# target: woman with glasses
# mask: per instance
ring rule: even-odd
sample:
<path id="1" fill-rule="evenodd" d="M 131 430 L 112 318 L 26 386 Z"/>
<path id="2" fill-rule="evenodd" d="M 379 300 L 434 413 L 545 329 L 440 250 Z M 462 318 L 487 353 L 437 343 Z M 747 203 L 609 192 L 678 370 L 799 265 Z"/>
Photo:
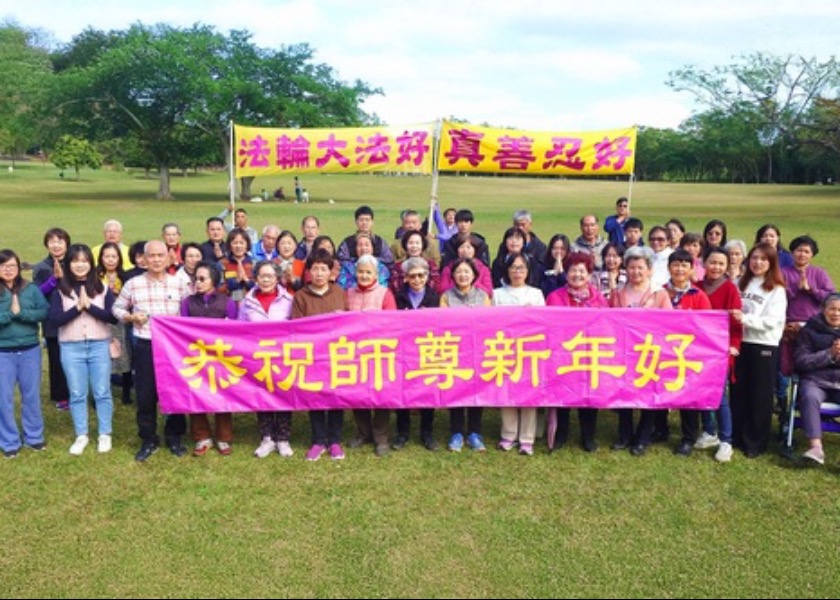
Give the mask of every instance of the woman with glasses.
<path id="1" fill-rule="evenodd" d="M 215 264 L 201 260 L 195 267 L 195 292 L 182 300 L 180 312 L 180 316 L 236 320 L 238 313 L 237 303 L 226 294 L 216 291 L 221 282 L 221 273 Z M 193 456 L 204 456 L 214 445 L 208 414 L 197 413 L 190 416 L 190 430 L 194 443 Z M 232 413 L 215 413 L 216 447 L 222 456 L 229 456 L 232 450 L 231 445 L 233 434 L 233 422 Z"/>
<path id="2" fill-rule="evenodd" d="M 15 458 L 21 449 L 21 439 L 15 416 L 14 395 L 16 383 L 20 390 L 23 443 L 37 452 L 45 448 L 43 419 L 40 404 L 41 366 L 41 350 L 39 342 L 39 325 L 47 317 L 49 306 L 38 286 L 25 281 L 21 275 L 20 260 L 16 253 L 9 249 L 0 250 L 0 448 L 5 458 Z"/>
<path id="3" fill-rule="evenodd" d="M 246 295 L 239 307 L 238 320 L 252 322 L 283 321 L 290 319 L 293 298 L 281 281 L 282 271 L 280 265 L 268 260 L 260 260 L 254 268 L 256 284 Z M 275 450 L 284 458 L 292 457 L 294 453 L 290 443 L 292 415 L 291 411 L 268 411 L 257 413 L 257 421 L 262 441 L 253 453 L 256 458 L 265 458 Z"/>
<path id="4" fill-rule="evenodd" d="M 544 306 L 546 302 L 541 290 L 528 284 L 530 269 L 530 264 L 526 255 L 512 251 L 505 259 L 505 272 L 502 278 L 503 285 L 494 290 L 492 302 L 494 306 Z M 502 422 L 501 437 L 498 448 L 504 451 L 509 451 L 518 445 L 520 454 L 529 456 L 533 455 L 533 447 L 536 436 L 537 422 L 537 409 L 533 407 L 504 407 L 500 409 Z"/>
<path id="5" fill-rule="evenodd" d="M 706 247 L 724 247 L 727 243 L 727 229 L 726 224 L 722 221 L 717 219 L 713 219 L 706 224 L 703 231 L 703 239 Z"/>
<path id="6" fill-rule="evenodd" d="M 395 295 L 397 310 L 413 310 L 439 307 L 440 300 L 431 282 L 429 262 L 421 256 L 411 256 L 400 263 L 403 274 L 401 278 L 404 282 Z M 433 436 L 434 408 L 424 408 L 420 411 L 420 441 L 427 450 L 434 451 L 439 447 Z M 410 409 L 397 409 L 396 414 L 397 435 L 391 444 L 392 449 L 399 450 L 403 448 L 409 440 L 410 428 Z"/>
<path id="7" fill-rule="evenodd" d="M 524 232 L 520 229 L 516 227 L 511 227 L 505 231 L 502 244 L 501 244 L 495 260 L 491 266 L 491 273 L 494 290 L 502 286 L 504 277 L 507 273 L 507 257 L 513 254 L 521 254 L 528 263 L 529 269 L 529 276 L 527 284 L 538 288 L 540 278 L 539 267 L 535 259 L 524 251 L 527 238 Z"/>
<path id="8" fill-rule="evenodd" d="M 665 227 L 656 225 L 650 229 L 648 236 L 648 240 L 650 248 L 653 252 L 651 259 L 652 263 L 650 280 L 655 289 L 663 287 L 670 277 L 668 269 L 668 258 L 673 251 L 670 245 L 670 231 Z"/>

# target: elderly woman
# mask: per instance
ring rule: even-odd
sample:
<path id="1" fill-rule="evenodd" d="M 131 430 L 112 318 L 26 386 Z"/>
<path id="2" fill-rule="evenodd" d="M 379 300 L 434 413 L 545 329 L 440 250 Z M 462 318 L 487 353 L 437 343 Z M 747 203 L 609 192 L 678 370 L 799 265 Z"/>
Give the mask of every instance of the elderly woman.
<path id="1" fill-rule="evenodd" d="M 391 290 L 377 280 L 380 262 L 376 257 L 363 251 L 361 245 L 356 246 L 360 254 L 355 263 L 355 286 L 347 290 L 347 307 L 349 311 L 366 311 L 393 310 L 397 308 L 395 299 Z M 356 437 L 350 442 L 350 448 L 359 448 L 372 441 L 374 443 L 376 456 L 381 457 L 389 452 L 389 409 L 354 409 L 353 412 L 357 427 Z M 366 239 L 360 236 L 359 241 Z"/>
<path id="2" fill-rule="evenodd" d="M 401 279 L 405 282 L 395 294 L 397 309 L 402 310 L 411 310 L 433 308 L 439 307 L 440 299 L 430 280 L 430 270 L 428 261 L 420 256 L 411 256 L 400 263 L 403 273 Z M 439 447 L 433 436 L 434 409 L 430 408 L 420 409 L 420 438 L 422 443 L 427 450 L 434 451 Z M 409 440 L 410 426 L 410 409 L 397 409 L 396 414 L 397 435 L 391 445 L 392 449 L 399 450 L 403 448 Z"/>
<path id="3" fill-rule="evenodd" d="M 737 285 L 741 277 L 745 271 L 745 266 L 744 262 L 747 255 L 747 250 L 745 242 L 739 239 L 731 239 L 723 246 L 729 259 L 729 265 L 727 268 L 727 277 Z"/>
<path id="4" fill-rule="evenodd" d="M 257 285 L 249 291 L 241 302 L 237 319 L 241 321 L 253 322 L 282 321 L 290 319 L 293 299 L 282 283 L 282 272 L 280 266 L 268 260 L 261 260 L 253 267 Z M 284 458 L 292 457 L 294 453 L 290 444 L 292 415 L 291 411 L 268 411 L 257 413 L 257 421 L 262 441 L 253 453 L 256 458 L 264 458 L 276 450 Z"/>
<path id="5" fill-rule="evenodd" d="M 819 409 L 824 402 L 840 403 L 840 294 L 831 293 L 824 299 L 821 312 L 811 318 L 799 333 L 796 343 L 794 355 L 796 370 L 800 374 L 799 407 L 806 437 L 809 441 L 809 449 L 803 454 L 804 458 L 823 464 L 822 429 Z"/>
<path id="6" fill-rule="evenodd" d="M 492 302 L 494 306 L 545 306 L 545 300 L 540 289 L 528 285 L 530 264 L 527 255 L 516 252 L 507 255 L 505 262 L 506 271 L 502 278 L 503 286 L 494 290 Z M 502 427 L 501 432 L 501 440 L 498 446 L 500 450 L 509 451 L 519 444 L 520 454 L 529 456 L 533 455 L 533 448 L 537 426 L 537 409 L 533 407 L 502 407 L 501 412 Z"/>
<path id="7" fill-rule="evenodd" d="M 476 282 L 479 276 L 479 270 L 476 265 L 481 263 L 472 259 L 460 257 L 453 261 L 450 265 L 455 285 L 441 294 L 441 307 L 448 308 L 491 306 L 491 299 L 484 290 L 476 286 Z M 487 450 L 482 435 L 482 423 L 483 407 L 475 407 L 450 409 L 450 439 L 447 448 L 452 452 L 460 452 L 464 444 L 464 437 L 465 411 L 468 432 L 466 443 L 474 451 L 483 452 Z"/>
<path id="8" fill-rule="evenodd" d="M 590 254 L 583 253 L 571 253 L 566 259 L 567 285 L 551 293 L 546 300 L 546 305 L 587 308 L 604 308 L 608 306 L 608 302 L 597 287 L 591 282 L 594 262 Z M 561 448 L 568 440 L 570 408 L 550 408 L 548 412 L 548 446 L 550 451 L 556 447 Z M 597 420 L 597 410 L 590 408 L 578 408 L 578 415 L 580 424 L 582 448 L 587 452 L 594 452 L 597 448 L 595 436 Z"/>
<path id="9" fill-rule="evenodd" d="M 609 304 L 613 308 L 661 309 L 669 310 L 673 309 L 669 295 L 665 290 L 653 286 L 652 279 L 654 252 L 648 247 L 632 247 L 625 252 L 624 260 L 628 281 L 626 286 L 611 295 Z M 640 418 L 634 436 L 633 427 L 633 409 L 619 409 L 619 440 L 612 446 L 613 450 L 622 450 L 630 446 L 631 453 L 635 456 L 644 455 L 652 441 L 655 416 L 658 411 L 646 409 L 641 410 Z M 659 234 L 664 238 L 664 228 L 659 227 Z M 662 239 L 660 245 L 666 247 L 666 240 Z M 669 257 L 672 251 L 668 251 Z"/>

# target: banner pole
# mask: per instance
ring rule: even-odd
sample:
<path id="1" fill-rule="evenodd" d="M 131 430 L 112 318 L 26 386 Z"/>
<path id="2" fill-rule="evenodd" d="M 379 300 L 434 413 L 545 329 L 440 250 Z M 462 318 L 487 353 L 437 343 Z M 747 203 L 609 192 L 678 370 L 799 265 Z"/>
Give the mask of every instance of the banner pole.
<path id="1" fill-rule="evenodd" d="M 440 135 L 442 127 L 442 120 L 440 117 L 436 123 L 433 135 L 433 142 L 432 146 L 433 150 L 432 161 L 432 180 L 430 196 L 430 201 L 428 222 L 429 222 L 428 234 L 432 234 L 436 225 L 434 215 L 434 206 L 437 201 L 437 197 L 439 181 L 438 157 L 440 142 Z"/>
<path id="2" fill-rule="evenodd" d="M 232 120 L 229 123 L 229 144 L 230 148 L 229 161 L 229 201 L 231 206 L 235 208 L 235 195 L 236 197 L 235 188 L 234 165 L 235 156 L 234 147 L 234 124 Z"/>

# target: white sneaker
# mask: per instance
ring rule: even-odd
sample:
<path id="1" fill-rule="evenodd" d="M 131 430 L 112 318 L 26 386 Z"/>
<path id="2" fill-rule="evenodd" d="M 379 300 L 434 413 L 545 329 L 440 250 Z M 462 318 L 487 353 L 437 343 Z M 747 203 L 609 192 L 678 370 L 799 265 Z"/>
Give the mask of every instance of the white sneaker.
<path id="1" fill-rule="evenodd" d="M 287 441 L 281 441 L 276 443 L 276 447 L 278 452 L 282 457 L 287 458 L 293 456 L 294 452 L 289 442 Z"/>
<path id="2" fill-rule="evenodd" d="M 708 449 L 716 447 L 720 445 L 719 439 L 717 435 L 711 434 L 711 435 L 704 431 L 701 434 L 695 443 L 693 447 L 699 450 Z"/>
<path id="3" fill-rule="evenodd" d="M 264 437 L 261 442 L 259 446 L 255 450 L 253 454 L 256 458 L 266 458 L 269 454 L 275 450 L 275 444 L 273 440 L 269 437 Z"/>
<path id="4" fill-rule="evenodd" d="M 82 455 L 89 442 L 89 437 L 86 435 L 78 435 L 69 450 L 69 454 L 76 456 Z"/>
<path id="5" fill-rule="evenodd" d="M 98 453 L 107 453 L 111 451 L 112 447 L 112 440 L 111 435 L 99 435 L 98 440 L 97 449 Z"/>
<path id="6" fill-rule="evenodd" d="M 724 442 L 720 443 L 719 447 L 715 455 L 715 460 L 719 462 L 730 462 L 733 454 L 732 444 Z"/>

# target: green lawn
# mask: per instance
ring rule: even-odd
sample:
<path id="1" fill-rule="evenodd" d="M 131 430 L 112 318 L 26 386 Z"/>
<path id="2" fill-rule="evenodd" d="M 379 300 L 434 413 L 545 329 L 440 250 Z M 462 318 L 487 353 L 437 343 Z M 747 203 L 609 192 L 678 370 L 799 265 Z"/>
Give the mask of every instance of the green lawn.
<path id="1" fill-rule="evenodd" d="M 70 417 L 44 402 L 49 449 L 40 454 L 25 449 L 17 460 L 0 460 L 0 540 L 0 597 L 763 597 L 837 597 L 839 564 L 836 539 L 840 528 L 840 440 L 826 437 L 827 467 L 814 469 L 771 453 L 751 462 L 738 455 L 727 465 L 716 464 L 709 453 L 697 452 L 685 461 L 672 456 L 671 447 L 657 446 L 643 458 L 608 451 L 616 429 L 616 417 L 607 411 L 599 417 L 599 451 L 591 456 L 578 449 L 575 421 L 572 446 L 548 456 L 542 445 L 532 459 L 490 450 L 485 455 L 429 453 L 414 440 L 405 450 L 377 460 L 371 450 L 348 450 L 345 462 L 304 462 L 310 427 L 305 414 L 295 415 L 292 459 L 250 457 L 258 436 L 253 415 L 236 415 L 234 455 L 176 459 L 163 450 L 141 466 L 132 460 L 138 445 L 132 409 L 116 402 L 114 452 L 101 457 L 90 449 L 79 459 L 66 454 L 73 437 Z M 128 241 L 157 236 L 164 221 L 179 222 L 186 240 L 204 240 L 204 220 L 226 205 L 226 177 L 220 173 L 173 177 L 174 201 L 154 201 L 157 182 L 139 173 L 82 172 L 82 182 L 61 180 L 53 167 L 33 164 L 0 173 L 0 202 L 5 226 L 1 246 L 17 249 L 24 260 L 34 262 L 46 255 L 40 240 L 48 226 L 63 225 L 77 242 L 99 243 L 104 219 L 120 218 Z M 695 232 L 713 217 L 727 222 L 731 236 L 751 241 L 759 224 L 775 222 L 786 240 L 808 231 L 821 243 L 820 263 L 840 282 L 840 187 L 746 186 L 671 184 L 635 184 L 632 211 L 649 226 L 677 215 Z M 532 209 L 536 231 L 545 241 L 556 231 L 575 237 L 582 213 L 611 214 L 616 197 L 627 194 L 627 182 L 500 178 L 442 177 L 439 192 L 443 206 L 470 207 L 478 216 L 474 227 L 495 244 L 516 208 Z M 297 232 L 303 215 L 318 214 L 324 231 L 338 240 L 352 231 L 352 211 L 363 202 L 376 209 L 376 230 L 391 238 L 401 209 L 427 207 L 431 178 L 311 175 L 302 178 L 312 197 L 311 205 L 280 203 L 246 204 L 254 227 L 273 222 Z M 487 410 L 484 425 L 489 443 L 498 441 L 498 413 Z M 292 188 L 290 177 L 255 181 L 255 189 Z M 436 419 L 436 438 L 445 443 L 448 419 L 442 411 Z M 678 418 L 672 417 L 672 446 L 677 444 Z M 345 438 L 352 432 L 352 415 L 346 413 Z"/>

